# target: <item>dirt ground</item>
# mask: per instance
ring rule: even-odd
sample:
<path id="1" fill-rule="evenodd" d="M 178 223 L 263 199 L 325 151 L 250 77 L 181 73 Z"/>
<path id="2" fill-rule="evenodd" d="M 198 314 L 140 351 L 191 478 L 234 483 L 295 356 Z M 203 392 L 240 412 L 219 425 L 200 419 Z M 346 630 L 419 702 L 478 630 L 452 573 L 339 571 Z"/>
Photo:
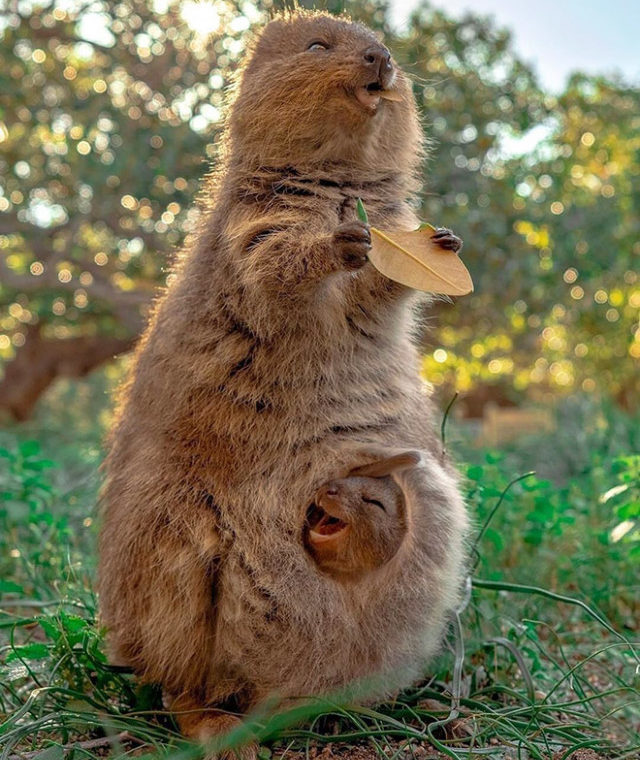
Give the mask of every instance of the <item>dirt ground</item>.
<path id="1" fill-rule="evenodd" d="M 274 760 L 380 760 L 380 756 L 374 746 L 365 744 L 357 745 L 350 745 L 337 743 L 320 746 L 311 746 L 308 752 L 285 750 L 275 751 L 273 755 Z M 384 744 L 385 755 L 390 758 L 395 756 L 396 760 L 449 760 L 445 755 L 430 747 L 413 744 L 407 746 L 406 742 L 391 742 Z M 562 760 L 606 760 L 605 756 L 598 753 L 591 749 L 579 749 Z M 563 756 L 563 750 L 553 754 L 548 760 L 561 760 Z M 507 755 L 504 760 L 512 760 Z"/>

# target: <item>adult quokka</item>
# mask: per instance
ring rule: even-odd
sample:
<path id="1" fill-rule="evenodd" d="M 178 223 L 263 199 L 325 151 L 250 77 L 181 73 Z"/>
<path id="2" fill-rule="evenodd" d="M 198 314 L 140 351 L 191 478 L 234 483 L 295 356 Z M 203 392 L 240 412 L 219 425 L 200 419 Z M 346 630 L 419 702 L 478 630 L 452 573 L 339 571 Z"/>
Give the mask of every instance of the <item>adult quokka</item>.
<path id="1" fill-rule="evenodd" d="M 224 154 L 218 171 L 204 186 L 199 227 L 181 255 L 172 284 L 160 299 L 139 346 L 111 436 L 103 499 L 99 584 L 102 620 L 107 627 L 113 661 L 130 665 L 141 678 L 162 684 L 187 734 L 202 738 L 229 728 L 235 719 L 209 708 L 249 709 L 274 692 L 285 698 L 323 693 L 366 678 L 371 699 L 413 682 L 438 646 L 448 612 L 455 606 L 461 574 L 466 516 L 453 471 L 432 428 L 435 413 L 419 379 L 419 358 L 411 338 L 417 294 L 381 276 L 367 260 L 370 232 L 356 217 L 356 198 L 362 197 L 372 224 L 384 229 L 414 229 L 418 224 L 408 202 L 416 191 L 422 140 L 410 83 L 372 32 L 360 25 L 324 15 L 295 14 L 269 22 L 249 52 L 228 114 Z M 308 506 L 319 486 L 374 460 L 408 449 L 420 451 L 420 464 L 400 474 L 406 499 L 406 536 L 392 560 L 347 584 L 320 571 L 302 540 Z M 446 230 L 438 235 L 442 245 L 457 249 L 460 241 Z M 395 101 L 379 97 L 392 89 Z"/>

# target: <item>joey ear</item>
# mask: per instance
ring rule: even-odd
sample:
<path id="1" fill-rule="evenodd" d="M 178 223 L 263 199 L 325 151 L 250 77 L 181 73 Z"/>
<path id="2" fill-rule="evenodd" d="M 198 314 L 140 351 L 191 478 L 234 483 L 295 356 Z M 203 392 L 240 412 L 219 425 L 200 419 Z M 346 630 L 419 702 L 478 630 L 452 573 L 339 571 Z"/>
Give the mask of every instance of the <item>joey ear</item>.
<path id="1" fill-rule="evenodd" d="M 417 465 L 421 461 L 420 453 L 416 451 L 407 451 L 369 464 L 358 467 L 350 471 L 349 476 L 374 477 L 384 477 L 403 470 L 409 469 Z"/>

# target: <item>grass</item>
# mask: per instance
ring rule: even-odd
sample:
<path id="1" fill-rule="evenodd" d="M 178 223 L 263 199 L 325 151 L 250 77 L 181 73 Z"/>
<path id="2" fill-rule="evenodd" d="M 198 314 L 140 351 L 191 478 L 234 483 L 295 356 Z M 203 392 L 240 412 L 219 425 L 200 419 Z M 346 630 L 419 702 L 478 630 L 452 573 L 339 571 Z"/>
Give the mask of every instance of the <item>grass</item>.
<path id="1" fill-rule="evenodd" d="M 462 426 L 449 422 L 446 440 L 461 461 L 470 508 L 477 519 L 472 572 L 466 605 L 453 622 L 447 648 L 430 669 L 431 678 L 386 703 L 366 708 L 338 695 L 303 703 L 286 713 L 254 715 L 230 742 L 237 743 L 252 734 L 262 742 L 261 757 L 275 754 L 295 757 L 347 755 L 359 748 L 368 757 L 473 757 L 565 760 L 590 747 L 601 757 L 640 758 L 640 678 L 638 632 L 640 457 L 639 425 L 616 411 L 575 399 L 560 407 L 558 432 L 524 440 L 499 451 L 474 448 Z M 128 755 L 191 758 L 202 752 L 182 739 L 162 706 L 158 688 L 137 685 L 131 675 L 109 668 L 104 654 L 102 633 L 96 626 L 96 600 L 91 587 L 95 566 L 95 506 L 109 375 L 100 373 L 83 385 L 61 386 L 45 400 L 33 422 L 0 433 L 0 759 L 23 757 L 52 760 Z"/>

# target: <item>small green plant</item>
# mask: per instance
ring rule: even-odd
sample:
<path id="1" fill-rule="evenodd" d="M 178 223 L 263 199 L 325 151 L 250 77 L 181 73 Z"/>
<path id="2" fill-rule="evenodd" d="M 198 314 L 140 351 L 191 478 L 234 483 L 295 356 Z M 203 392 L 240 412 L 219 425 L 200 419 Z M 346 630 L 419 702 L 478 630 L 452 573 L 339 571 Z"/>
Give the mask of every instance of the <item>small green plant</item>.
<path id="1" fill-rule="evenodd" d="M 56 466 L 51 460 L 42 456 L 39 443 L 33 440 L 24 440 L 13 448 L 0 447 L 0 546 L 3 550 L 0 556 L 0 591 L 26 592 L 33 587 L 32 582 L 36 575 L 42 573 L 48 576 L 59 569 L 60 548 L 58 542 L 68 540 L 68 520 L 66 514 L 56 513 L 55 504 L 59 495 L 51 480 L 50 471 Z"/>
<path id="2" fill-rule="evenodd" d="M 466 602 L 453 623 L 449 645 L 430 669 L 431 679 L 377 707 L 363 707 L 340 695 L 309 701 L 282 713 L 263 709 L 227 740 L 234 746 L 252 735 L 265 744 L 261 757 L 293 753 L 295 760 L 325 744 L 348 747 L 365 741 L 372 756 L 415 752 L 420 745 L 436 748 L 444 757 L 469 758 L 477 752 L 492 760 L 568 760 L 578 748 L 593 748 L 604 758 L 635 758 L 640 752 L 640 696 L 637 652 L 633 640 L 637 625 L 639 456 L 624 450 L 635 442 L 632 420 L 616 432 L 617 448 L 599 427 L 575 449 L 550 436 L 533 444 L 525 441 L 499 451 L 466 447 L 463 477 L 474 522 L 474 568 Z M 0 460 L 0 759 L 31 752 L 30 760 L 61 760 L 65 756 L 92 758 L 129 753 L 187 759 L 202 755 L 202 749 L 184 741 L 163 708 L 158 688 L 138 684 L 131 674 L 108 665 L 92 589 L 95 548 L 93 512 L 96 499 L 99 427 L 77 439 L 67 436 L 67 418 L 56 430 L 47 417 L 48 432 L 36 444 L 32 436 L 2 434 Z M 554 449 L 554 468 L 564 456 L 564 477 L 545 473 L 531 452 Z"/>
<path id="3" fill-rule="evenodd" d="M 640 454 L 623 457 L 618 457 L 613 463 L 613 472 L 618 482 L 601 495 L 600 501 L 611 506 L 613 515 L 618 522 L 610 532 L 610 541 L 615 542 L 621 541 L 630 546 L 629 555 L 631 559 L 640 561 L 640 533 L 639 529 L 640 513 Z"/>
<path id="4" fill-rule="evenodd" d="M 20 524 L 39 520 L 42 515 L 52 517 L 45 509 L 52 503 L 53 491 L 49 478 L 43 473 L 55 466 L 54 462 L 41 456 L 39 442 L 31 440 L 22 441 L 13 451 L 7 448 L 0 448 L 0 459 L 4 460 L 4 465 L 0 470 L 0 517 L 8 523 Z"/>

